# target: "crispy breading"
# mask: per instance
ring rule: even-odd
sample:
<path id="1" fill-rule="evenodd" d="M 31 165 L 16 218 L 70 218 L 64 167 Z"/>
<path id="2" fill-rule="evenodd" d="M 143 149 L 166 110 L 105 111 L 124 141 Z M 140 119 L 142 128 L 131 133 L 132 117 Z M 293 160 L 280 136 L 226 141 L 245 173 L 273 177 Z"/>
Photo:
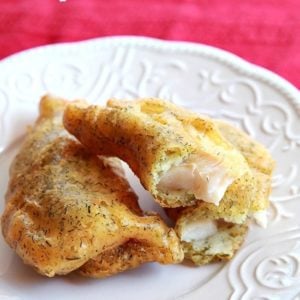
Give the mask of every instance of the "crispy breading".
<path id="1" fill-rule="evenodd" d="M 160 248 L 147 245 L 147 243 L 135 240 L 130 240 L 125 243 L 121 245 L 110 250 L 105 251 L 96 257 L 90 260 L 85 264 L 81 267 L 78 270 L 80 274 L 89 277 L 100 278 L 113 275 L 124 271 L 130 269 L 138 267 L 141 264 L 157 260 L 157 257 L 161 255 L 162 251 Z"/>
<path id="2" fill-rule="evenodd" d="M 247 161 L 250 167 L 259 171 L 267 175 L 271 175 L 275 167 L 275 162 L 270 153 L 262 144 L 252 138 L 247 134 L 243 131 L 228 122 L 220 120 L 214 120 L 219 129 L 222 135 L 240 151 L 243 155 Z"/>
<path id="3" fill-rule="evenodd" d="M 189 206 L 197 202 L 195 195 L 189 190 L 176 190 L 159 188 L 159 183 L 164 176 L 173 166 L 177 166 L 186 161 L 191 157 L 199 157 L 202 161 L 209 160 L 214 162 L 213 167 L 218 166 L 224 170 L 224 177 L 229 178 L 232 182 L 251 171 L 244 157 L 228 142 L 223 137 L 214 122 L 207 117 L 203 117 L 165 101 L 150 98 L 131 101 L 108 100 L 107 107 L 90 106 L 81 102 L 69 104 L 64 115 L 64 124 L 67 130 L 75 136 L 91 151 L 97 154 L 116 156 L 127 162 L 139 179 L 144 187 L 149 191 L 162 207 L 170 207 Z M 208 184 L 210 179 L 206 177 Z"/>
<path id="4" fill-rule="evenodd" d="M 263 145 L 252 138 L 244 132 L 234 126 L 228 122 L 219 120 L 215 120 L 216 123 L 223 136 L 237 148 L 243 155 L 247 161 L 251 169 L 253 174 L 257 180 L 257 187 L 258 195 L 252 200 L 251 205 L 250 211 L 253 213 L 261 211 L 266 209 L 269 205 L 269 196 L 271 192 L 271 179 L 273 171 L 275 167 L 275 162 L 270 153 Z"/>
<path id="5" fill-rule="evenodd" d="M 63 128 L 62 117 L 66 102 L 46 95 L 40 102 L 40 117 L 28 133 L 24 143 L 11 168 L 9 185 L 6 197 L 7 202 L 1 221 L 3 235 L 6 241 L 26 263 L 32 266 L 40 273 L 49 277 L 59 274 L 66 274 L 81 267 L 81 272 L 89 276 L 108 276 L 149 261 L 156 261 L 164 264 L 180 262 L 183 258 L 183 253 L 174 230 L 167 227 L 158 215 L 144 216 L 139 208 L 136 196 L 122 175 L 122 169 L 117 159 L 100 158 L 91 154 Z M 112 256 L 118 263 L 113 262 L 110 268 L 98 261 L 101 256 L 106 258 L 106 264 Z M 126 249 L 133 257 L 125 262 L 121 261 L 126 257 L 120 249 Z M 149 251 L 145 253 L 145 246 Z"/>

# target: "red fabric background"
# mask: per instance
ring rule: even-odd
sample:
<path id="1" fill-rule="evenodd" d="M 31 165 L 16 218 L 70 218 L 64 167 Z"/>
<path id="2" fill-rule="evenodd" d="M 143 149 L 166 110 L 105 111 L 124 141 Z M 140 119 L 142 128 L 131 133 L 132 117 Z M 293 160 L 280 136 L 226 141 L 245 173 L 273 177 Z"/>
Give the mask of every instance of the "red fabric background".
<path id="1" fill-rule="evenodd" d="M 69 41 L 76 41 L 89 38 L 113 35 L 141 35 L 173 40 L 179 40 L 199 42 L 219 47 L 230 51 L 250 61 L 274 71 L 289 80 L 299 88 L 300 80 L 300 0 L 294 0 L 159 0 L 68 0 L 61 2 L 57 0 L 0 0 L 0 58 L 25 49 L 40 45 Z"/>

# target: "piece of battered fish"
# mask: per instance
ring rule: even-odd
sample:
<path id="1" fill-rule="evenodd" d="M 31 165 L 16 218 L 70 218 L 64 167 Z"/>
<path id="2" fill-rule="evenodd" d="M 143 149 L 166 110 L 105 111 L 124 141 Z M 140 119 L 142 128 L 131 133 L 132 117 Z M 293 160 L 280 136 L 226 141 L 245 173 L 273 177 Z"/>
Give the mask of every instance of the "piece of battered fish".
<path id="1" fill-rule="evenodd" d="M 135 267 L 144 262 L 156 261 L 164 264 L 179 263 L 183 258 L 183 252 L 174 230 L 167 227 L 157 215 L 143 216 L 137 202 L 137 198 L 124 178 L 118 159 L 99 158 L 91 154 L 63 128 L 62 116 L 67 102 L 46 95 L 40 102 L 40 115 L 35 125 L 29 131 L 22 147 L 11 166 L 9 186 L 6 196 L 7 203 L 1 219 L 2 232 L 6 241 L 26 263 L 32 266 L 40 273 L 49 277 L 59 274 L 65 274 L 78 269 L 81 274 L 94 277 L 104 277 Z"/>
<path id="2" fill-rule="evenodd" d="M 243 155 L 224 138 L 213 121 L 207 117 L 200 116 L 166 101 L 151 98 L 132 101 L 125 101 L 109 100 L 106 107 L 90 106 L 81 102 L 68 105 L 64 115 L 64 124 L 67 130 L 76 137 L 91 151 L 97 154 L 116 156 L 127 162 L 144 186 L 163 207 L 176 207 L 193 205 L 200 199 L 214 206 L 221 205 L 220 201 L 228 189 L 234 182 L 236 186 L 247 181 L 247 188 L 256 184 L 251 176 L 251 171 Z M 240 206 L 248 208 L 250 204 L 246 196 Z M 240 212 L 246 216 L 241 208 Z M 220 207 L 220 212 L 224 209 Z M 238 181 L 241 177 L 245 178 Z"/>
<path id="3" fill-rule="evenodd" d="M 185 253 L 185 258 L 192 260 L 195 264 L 200 265 L 215 261 L 228 260 L 232 258 L 235 253 L 241 246 L 248 230 L 248 222 L 247 220 L 240 224 L 227 222 L 219 215 L 217 210 L 212 207 L 208 207 L 206 203 L 201 202 L 192 207 L 173 209 L 168 209 L 167 213 L 176 223 L 175 229 L 181 240 Z M 259 225 L 266 227 L 266 210 L 269 204 L 269 197 L 271 190 L 271 177 L 275 164 L 273 159 L 267 149 L 262 145 L 248 136 L 247 134 L 226 122 L 215 120 L 223 136 L 233 144 L 244 156 L 250 166 L 257 183 L 253 188 L 253 194 L 248 212 L 248 219 L 254 218 Z M 228 199 L 233 199 L 232 204 L 234 207 L 239 200 L 237 197 L 243 197 L 243 191 L 237 190 L 233 190 L 229 188 L 224 197 L 227 197 L 224 203 L 229 203 Z"/>

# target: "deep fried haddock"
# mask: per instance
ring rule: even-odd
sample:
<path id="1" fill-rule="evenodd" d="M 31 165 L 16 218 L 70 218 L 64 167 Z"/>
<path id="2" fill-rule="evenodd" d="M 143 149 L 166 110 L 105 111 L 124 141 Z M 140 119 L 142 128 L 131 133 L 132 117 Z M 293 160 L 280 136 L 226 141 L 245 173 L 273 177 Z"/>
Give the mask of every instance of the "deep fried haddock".
<path id="1" fill-rule="evenodd" d="M 176 207 L 192 205 L 200 199 L 215 206 L 219 204 L 229 186 L 241 177 L 245 175 L 249 185 L 255 184 L 253 179 L 249 177 L 250 169 L 244 157 L 222 136 L 214 122 L 207 117 L 203 117 L 165 101 L 150 98 L 133 101 L 126 101 L 108 100 L 107 107 L 91 106 L 82 102 L 69 104 L 64 115 L 64 124 L 67 130 L 75 136 L 91 151 L 97 154 L 116 156 L 127 162 L 144 186 L 163 207 Z M 243 206 L 249 206 L 249 203 L 244 203 Z"/>
<path id="2" fill-rule="evenodd" d="M 26 263 L 32 266 L 40 273 L 49 277 L 59 274 L 66 274 L 77 269 L 84 275 L 95 277 L 108 276 L 135 267 L 144 262 L 155 261 L 165 264 L 180 262 L 184 256 L 174 229 L 169 229 L 157 215 L 143 216 L 137 202 L 137 198 L 122 175 L 122 170 L 117 159 L 100 158 L 91 154 L 62 127 L 62 115 L 67 102 L 47 96 L 40 101 L 40 116 L 35 124 L 29 131 L 24 143 L 11 168 L 9 186 L 6 196 L 7 203 L 1 220 L 3 234 L 6 241 Z"/>
<path id="3" fill-rule="evenodd" d="M 185 258 L 192 260 L 195 264 L 200 265 L 215 261 L 222 261 L 231 259 L 242 244 L 248 230 L 248 221 L 238 222 L 239 224 L 224 221 L 227 212 L 234 210 L 225 208 L 223 216 L 219 214 L 218 208 L 213 207 L 203 202 L 201 202 L 194 206 L 186 208 L 168 209 L 167 213 L 176 223 L 176 231 L 181 239 L 185 254 Z M 247 134 L 226 122 L 216 120 L 215 122 L 219 128 L 223 136 L 233 144 L 244 156 L 251 168 L 252 174 L 255 178 L 257 183 L 253 188 L 253 193 L 250 202 L 251 204 L 247 211 L 247 216 L 249 220 L 253 216 L 259 224 L 263 226 L 266 225 L 265 212 L 269 204 L 269 197 L 271 190 L 271 177 L 275 164 L 268 150 L 262 145 L 248 136 Z M 232 200 L 232 206 L 239 211 L 239 198 L 243 198 L 243 193 L 239 189 L 233 190 L 231 186 L 226 193 L 221 203 L 228 203 Z"/>

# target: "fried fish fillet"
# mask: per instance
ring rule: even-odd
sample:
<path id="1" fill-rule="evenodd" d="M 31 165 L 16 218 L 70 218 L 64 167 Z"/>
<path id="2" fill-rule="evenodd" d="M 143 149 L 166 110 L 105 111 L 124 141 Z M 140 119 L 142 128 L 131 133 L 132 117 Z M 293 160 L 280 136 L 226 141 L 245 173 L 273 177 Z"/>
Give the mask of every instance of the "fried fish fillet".
<path id="1" fill-rule="evenodd" d="M 68 105 L 64 115 L 64 124 L 67 130 L 76 137 L 91 151 L 97 154 L 116 156 L 128 163 L 143 185 L 163 207 L 176 207 L 192 205 L 200 199 L 214 206 L 221 205 L 220 201 L 230 186 L 234 183 L 238 185 L 248 180 L 247 186 L 256 184 L 251 176 L 251 171 L 243 155 L 224 138 L 213 121 L 207 117 L 203 117 L 165 101 L 150 98 L 133 101 L 126 101 L 108 100 L 107 107 L 93 106 L 81 102 Z M 249 207 L 249 203 L 246 197 L 241 206 Z M 220 206 L 220 212 L 224 209 Z"/>
<path id="2" fill-rule="evenodd" d="M 155 261 L 165 264 L 180 262 L 183 258 L 183 253 L 178 239 L 173 229 L 168 228 L 157 215 L 143 216 L 137 202 L 137 198 L 122 175 L 122 170 L 117 159 L 100 158 L 91 154 L 63 128 L 62 116 L 67 102 L 46 95 L 40 102 L 40 115 L 35 125 L 31 128 L 19 153 L 16 157 L 10 170 L 10 180 L 6 197 L 7 203 L 1 219 L 2 232 L 6 241 L 26 263 L 32 266 L 40 273 L 49 277 L 59 274 L 66 274 L 77 269 L 84 275 L 95 277 L 104 277 L 135 267 L 144 262 Z"/>
<path id="3" fill-rule="evenodd" d="M 215 261 L 231 259 L 243 242 L 248 230 L 248 222 L 247 220 L 239 224 L 227 222 L 219 215 L 216 209 L 207 206 L 207 204 L 201 202 L 194 206 L 186 208 L 168 209 L 167 212 L 170 217 L 176 221 L 176 231 L 180 238 L 185 252 L 185 258 L 192 260 L 195 264 L 200 265 Z M 257 183 L 253 188 L 253 194 L 248 212 L 248 218 L 254 217 L 259 224 L 264 226 L 266 222 L 264 214 L 269 202 L 269 195 L 271 191 L 271 177 L 275 164 L 273 159 L 267 149 L 262 145 L 251 138 L 245 133 L 226 122 L 215 120 L 223 136 L 233 144 L 244 156 L 250 166 Z M 243 197 L 243 193 L 239 190 L 233 190 L 229 188 L 224 197 L 228 198 L 225 202 L 221 201 L 221 203 L 229 203 L 228 199 L 232 199 L 232 205 L 235 206 L 239 199 L 235 197 Z"/>

